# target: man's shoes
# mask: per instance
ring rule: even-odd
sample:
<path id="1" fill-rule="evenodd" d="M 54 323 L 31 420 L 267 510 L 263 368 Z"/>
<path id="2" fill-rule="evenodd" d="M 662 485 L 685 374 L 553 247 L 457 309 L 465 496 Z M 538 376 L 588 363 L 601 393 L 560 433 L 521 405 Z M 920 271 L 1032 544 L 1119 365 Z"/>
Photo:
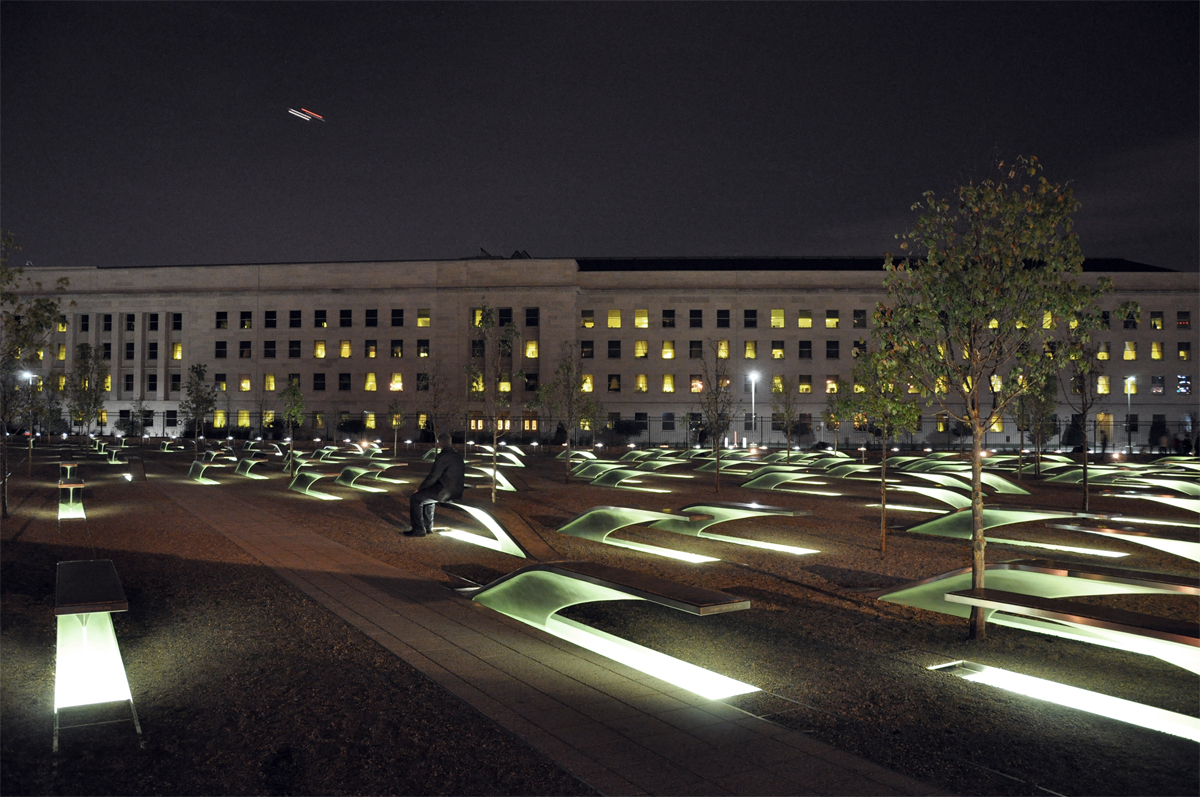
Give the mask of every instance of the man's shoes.
<path id="1" fill-rule="evenodd" d="M 404 532 L 403 533 L 404 536 L 417 537 L 425 537 L 427 533 L 423 530 L 414 528 Z"/>

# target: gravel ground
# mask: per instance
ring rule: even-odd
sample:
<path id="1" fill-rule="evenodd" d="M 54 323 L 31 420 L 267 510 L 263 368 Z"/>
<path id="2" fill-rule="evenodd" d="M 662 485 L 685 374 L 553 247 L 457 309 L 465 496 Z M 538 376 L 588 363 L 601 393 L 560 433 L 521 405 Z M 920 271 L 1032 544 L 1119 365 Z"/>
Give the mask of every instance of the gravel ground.
<path id="1" fill-rule="evenodd" d="M 83 465 L 88 521 L 56 527 L 55 455 L 36 460 L 30 477 L 21 463 L 9 492 L 15 513 L 3 526 L 0 581 L 0 731 L 3 794 L 581 794 L 587 787 L 300 594 L 156 491 L 157 479 L 181 479 L 192 456 L 145 451 L 147 482 L 125 482 L 122 468 L 92 459 Z M 763 693 L 730 702 L 952 792 L 967 794 L 1200 794 L 1197 743 L 974 684 L 925 667 L 964 658 L 1196 716 L 1200 697 L 1196 676 L 1151 658 L 993 626 L 985 642 L 966 642 L 965 620 L 877 601 L 863 593 L 969 565 L 968 543 L 893 531 L 884 557 L 878 551 L 877 485 L 839 481 L 840 498 L 743 490 L 725 476 L 718 497 L 712 476 L 651 481 L 670 495 L 561 484 L 561 463 L 536 457 L 530 468 L 509 472 L 522 491 L 500 495 L 563 559 L 589 559 L 751 598 L 750 611 L 699 618 L 638 601 L 576 606 L 567 616 L 763 688 Z M 140 750 L 130 724 L 64 731 L 60 755 L 51 756 L 55 561 L 90 557 L 114 559 L 132 609 L 113 618 L 146 737 Z M 330 487 L 346 501 L 322 502 L 289 493 L 277 467 L 261 482 L 221 473 L 222 486 L 276 514 L 384 561 L 452 586 L 489 581 L 521 565 L 518 559 L 437 536 L 419 540 L 401 537 L 411 483 L 374 495 Z M 764 502 L 813 511 L 812 517 L 726 522 L 720 533 L 817 548 L 821 553 L 800 557 L 640 529 L 620 534 L 628 539 L 719 556 L 725 561 L 692 565 L 558 535 L 552 529 L 589 507 L 612 504 L 662 510 L 713 499 Z M 1200 577 L 1196 564 L 1147 549 L 1031 524 L 1006 527 L 1004 537 L 1126 550 L 1120 566 Z M 1200 601 L 1188 596 L 1123 596 L 1092 599 L 1098 603 L 1200 623 Z M 1079 489 L 1034 484 L 1034 495 L 997 503 L 1076 508 Z M 1094 497 L 1093 511 L 1183 517 L 1181 513 L 1146 502 Z M 989 562 L 1045 555 L 1027 549 L 990 545 Z M 892 521 L 905 526 L 920 516 L 904 513 Z M 428 466 L 414 460 L 411 473 L 418 478 Z"/>

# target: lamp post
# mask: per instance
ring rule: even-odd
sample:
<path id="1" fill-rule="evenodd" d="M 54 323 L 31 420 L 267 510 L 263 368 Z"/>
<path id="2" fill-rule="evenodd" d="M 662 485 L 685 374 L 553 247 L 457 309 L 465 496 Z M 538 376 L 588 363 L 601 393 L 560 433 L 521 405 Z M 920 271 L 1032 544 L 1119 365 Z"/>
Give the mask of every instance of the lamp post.
<path id="1" fill-rule="evenodd" d="M 748 375 L 751 386 L 751 395 L 752 399 L 751 406 L 751 412 L 752 434 L 757 428 L 755 409 L 756 385 L 758 377 L 758 373 L 755 371 L 751 371 Z"/>
<path id="2" fill-rule="evenodd" d="M 1127 451 L 1128 455 L 1132 456 L 1131 419 L 1131 385 L 1136 383 L 1136 376 L 1127 376 L 1125 379 L 1125 391 L 1127 398 L 1127 414 L 1126 418 L 1127 438 Z"/>
<path id="3" fill-rule="evenodd" d="M 28 474 L 32 476 L 32 463 L 34 439 L 33 430 L 36 412 L 34 404 L 33 389 L 32 385 L 36 375 L 28 371 L 21 373 L 21 377 L 27 380 L 28 395 L 26 396 L 30 421 L 28 433 L 29 440 L 28 453 Z"/>

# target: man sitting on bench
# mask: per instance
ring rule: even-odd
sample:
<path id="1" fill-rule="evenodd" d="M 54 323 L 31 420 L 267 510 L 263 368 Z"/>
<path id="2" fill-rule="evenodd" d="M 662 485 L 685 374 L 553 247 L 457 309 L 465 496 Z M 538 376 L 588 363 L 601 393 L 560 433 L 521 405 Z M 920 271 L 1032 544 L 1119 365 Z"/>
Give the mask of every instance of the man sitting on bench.
<path id="1" fill-rule="evenodd" d="M 461 499 L 464 491 L 465 464 L 462 455 L 453 449 L 451 437 L 448 433 L 440 433 L 437 439 L 440 450 L 434 461 L 433 468 L 410 499 L 410 521 L 412 528 L 403 533 L 407 536 L 424 537 L 432 530 L 436 503 Z"/>

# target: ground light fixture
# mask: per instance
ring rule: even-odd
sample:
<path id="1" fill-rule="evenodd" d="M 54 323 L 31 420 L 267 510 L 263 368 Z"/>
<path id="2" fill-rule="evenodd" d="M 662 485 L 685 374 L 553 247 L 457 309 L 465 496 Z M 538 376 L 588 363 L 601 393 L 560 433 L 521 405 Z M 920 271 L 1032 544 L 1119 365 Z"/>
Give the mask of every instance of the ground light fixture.
<path id="1" fill-rule="evenodd" d="M 965 660 L 930 666 L 930 670 L 943 671 L 970 681 L 984 684 L 1036 699 L 1079 710 L 1149 729 L 1178 736 L 1200 743 L 1200 719 L 1096 692 Z"/>

